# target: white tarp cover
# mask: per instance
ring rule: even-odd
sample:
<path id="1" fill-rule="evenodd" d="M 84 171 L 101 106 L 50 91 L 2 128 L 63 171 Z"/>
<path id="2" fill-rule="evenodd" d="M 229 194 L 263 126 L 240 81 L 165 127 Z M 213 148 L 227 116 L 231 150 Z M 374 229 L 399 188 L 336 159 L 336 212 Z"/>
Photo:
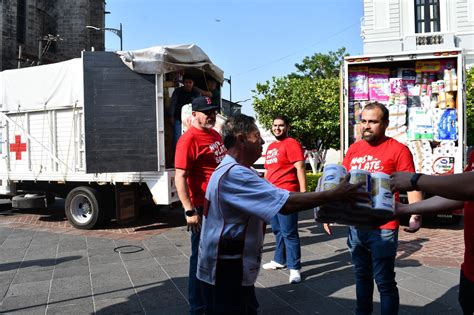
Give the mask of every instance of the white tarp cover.
<path id="1" fill-rule="evenodd" d="M 73 106 L 77 102 L 79 106 L 83 106 L 83 70 L 81 57 L 67 61 L 51 64 L 12 70 L 6 70 L 0 73 L 0 111 L 5 112 L 13 112 Z"/>
<path id="2" fill-rule="evenodd" d="M 117 52 L 123 61 L 129 68 L 138 73 L 147 74 L 163 74 L 188 68 L 200 68 L 223 84 L 224 78 L 224 74 L 222 70 L 211 62 L 210 58 L 205 54 L 203 50 L 193 43 L 188 45 L 179 45 L 159 46 L 133 51 L 121 51 Z"/>

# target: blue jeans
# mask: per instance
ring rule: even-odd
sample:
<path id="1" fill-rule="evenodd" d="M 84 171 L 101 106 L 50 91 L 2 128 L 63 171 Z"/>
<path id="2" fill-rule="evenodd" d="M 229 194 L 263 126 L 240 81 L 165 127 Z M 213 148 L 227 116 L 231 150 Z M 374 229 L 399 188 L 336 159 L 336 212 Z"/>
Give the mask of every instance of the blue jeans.
<path id="1" fill-rule="evenodd" d="M 201 282 L 197 279 L 196 275 L 197 271 L 198 255 L 199 242 L 200 238 L 200 233 L 191 233 L 191 252 L 189 269 L 188 290 L 188 298 L 190 306 L 190 314 L 204 314 L 205 307 L 203 298 L 202 293 L 202 289 Z"/>
<path id="2" fill-rule="evenodd" d="M 474 282 L 471 281 L 467 278 L 466 278 L 461 269 L 460 276 L 459 292 L 458 299 L 460 304 L 464 315 L 473 314 L 474 314 L 474 303 L 473 299 L 474 295 Z"/>
<path id="3" fill-rule="evenodd" d="M 373 300 L 374 278 L 380 295 L 381 307 L 381 314 L 385 315 L 390 314 L 398 314 L 399 306 L 399 296 L 394 269 L 398 240 L 398 230 L 370 230 L 358 229 L 351 226 L 349 232 L 347 243 L 350 251 L 356 279 L 356 289 L 357 303 L 356 314 L 371 314 L 373 309 Z"/>
<path id="4" fill-rule="evenodd" d="M 288 215 L 278 214 L 271 219 L 271 226 L 276 239 L 276 247 L 274 255 L 274 261 L 285 266 L 287 264 L 289 269 L 301 269 L 301 254 L 300 241 L 298 231 L 298 213 L 294 213 Z"/>

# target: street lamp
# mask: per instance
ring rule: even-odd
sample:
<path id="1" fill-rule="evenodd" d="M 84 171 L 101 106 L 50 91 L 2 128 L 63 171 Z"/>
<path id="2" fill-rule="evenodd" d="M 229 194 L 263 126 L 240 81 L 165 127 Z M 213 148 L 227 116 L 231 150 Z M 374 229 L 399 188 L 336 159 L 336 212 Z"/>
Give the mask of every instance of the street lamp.
<path id="1" fill-rule="evenodd" d="M 243 103 L 246 102 L 250 100 L 250 98 L 248 98 L 244 100 L 240 100 L 235 102 L 230 102 L 230 108 L 231 116 L 233 116 L 237 114 L 240 114 L 241 112 L 242 105 L 239 103 Z"/>
<path id="2" fill-rule="evenodd" d="M 120 39 L 120 50 L 123 50 L 123 45 L 122 47 L 123 42 L 122 33 L 122 23 L 120 23 L 119 29 L 104 27 L 106 28 L 100 28 L 95 26 L 87 25 L 86 24 L 86 28 L 91 29 L 93 29 L 97 31 L 109 31 L 113 33 L 119 37 Z"/>
<path id="3" fill-rule="evenodd" d="M 232 102 L 232 85 L 231 76 L 228 77 L 230 78 L 224 78 L 224 81 L 228 83 L 229 85 L 229 90 L 230 94 L 229 101 Z"/>
<path id="4" fill-rule="evenodd" d="M 249 101 L 251 99 L 249 98 L 248 98 L 244 100 L 240 100 L 233 103 L 237 104 Z"/>

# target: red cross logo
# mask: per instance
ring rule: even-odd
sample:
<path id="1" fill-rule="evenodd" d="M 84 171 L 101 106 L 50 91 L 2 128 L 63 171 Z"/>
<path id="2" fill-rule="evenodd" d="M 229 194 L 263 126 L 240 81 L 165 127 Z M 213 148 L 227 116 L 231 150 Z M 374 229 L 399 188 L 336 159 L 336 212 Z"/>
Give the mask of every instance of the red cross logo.
<path id="1" fill-rule="evenodd" d="M 16 135 L 15 138 L 15 143 L 11 144 L 10 145 L 10 152 L 14 152 L 16 155 L 16 160 L 21 160 L 21 153 L 26 151 L 27 148 L 26 143 L 21 143 L 21 137 L 20 135 Z"/>

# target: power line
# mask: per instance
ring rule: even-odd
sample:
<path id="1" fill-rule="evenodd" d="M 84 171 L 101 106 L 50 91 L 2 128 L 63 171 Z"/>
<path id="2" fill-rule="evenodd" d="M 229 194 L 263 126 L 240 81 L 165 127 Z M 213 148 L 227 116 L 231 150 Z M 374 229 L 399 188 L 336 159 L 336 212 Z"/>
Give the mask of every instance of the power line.
<path id="1" fill-rule="evenodd" d="M 240 73 L 233 75 L 234 77 L 246 74 L 265 67 L 278 62 L 285 59 L 297 54 L 305 50 L 320 44 L 320 43 L 338 35 L 353 27 L 355 25 L 360 23 L 361 22 L 356 22 L 337 32 L 332 34 L 332 35 L 325 37 L 324 39 L 296 51 L 292 53 L 274 60 L 264 64 L 260 65 Z"/>

